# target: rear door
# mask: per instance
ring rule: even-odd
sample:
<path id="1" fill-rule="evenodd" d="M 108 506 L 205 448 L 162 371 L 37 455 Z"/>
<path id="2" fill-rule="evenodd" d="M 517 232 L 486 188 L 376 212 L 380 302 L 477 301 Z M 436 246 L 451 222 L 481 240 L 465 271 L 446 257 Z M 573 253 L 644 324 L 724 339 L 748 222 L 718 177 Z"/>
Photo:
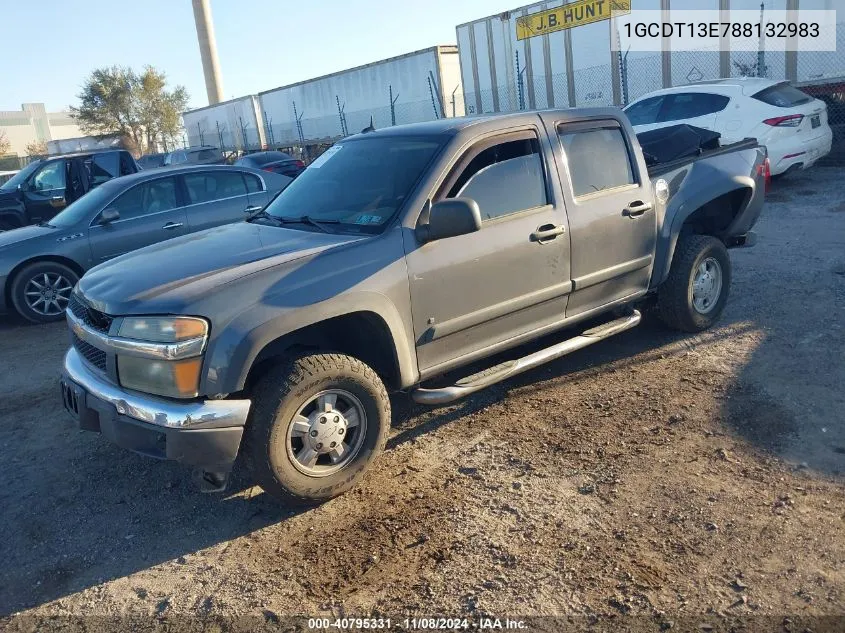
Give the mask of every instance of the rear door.
<path id="1" fill-rule="evenodd" d="M 424 371 L 563 319 L 570 285 L 566 211 L 557 186 L 553 183 L 554 165 L 549 165 L 551 150 L 547 137 L 533 128 L 506 134 L 496 134 L 479 140 L 463 153 L 432 197 L 434 201 L 445 198 L 466 197 L 474 199 L 479 205 L 483 222 L 481 231 L 418 245 L 415 241 L 406 245 L 413 317 L 419 366 Z M 546 236 L 538 239 L 539 230 Z"/>
<path id="2" fill-rule="evenodd" d="M 568 317 L 591 311 L 610 303 L 641 294 L 648 288 L 656 240 L 656 213 L 653 206 L 651 186 L 644 161 L 638 157 L 618 121 L 611 119 L 562 124 L 554 120 L 553 115 L 543 115 L 550 129 L 556 132 L 563 165 L 560 175 L 569 218 L 571 253 L 571 273 L 573 288 L 566 311 Z"/>
<path id="3" fill-rule="evenodd" d="M 251 204 L 242 172 L 230 169 L 212 169 L 205 171 L 193 171 L 182 174 L 189 204 L 186 208 L 188 221 L 191 232 L 238 221 L 244 219 L 252 207 L 257 206 Z"/>
<path id="4" fill-rule="evenodd" d="M 107 224 L 100 223 L 100 216 L 94 219 L 89 230 L 89 239 L 94 260 L 98 262 L 156 243 L 187 233 L 187 220 L 176 176 L 171 176 L 137 184 L 116 198 L 107 208 L 115 209 L 120 215 L 119 219 Z"/>

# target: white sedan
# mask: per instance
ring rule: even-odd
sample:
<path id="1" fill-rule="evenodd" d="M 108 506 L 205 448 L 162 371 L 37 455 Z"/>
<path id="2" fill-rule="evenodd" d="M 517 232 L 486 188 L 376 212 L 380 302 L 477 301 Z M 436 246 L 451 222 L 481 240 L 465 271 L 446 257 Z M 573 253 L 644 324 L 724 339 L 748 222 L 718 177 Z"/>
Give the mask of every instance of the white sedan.
<path id="1" fill-rule="evenodd" d="M 805 169 L 830 152 L 833 134 L 828 122 L 827 105 L 787 83 L 761 78 L 735 78 L 702 82 L 660 90 L 647 94 L 626 107 L 625 111 L 636 131 L 640 132 L 676 124 L 687 124 L 720 132 L 722 145 L 752 137 L 767 147 L 773 176 L 792 170 Z"/>

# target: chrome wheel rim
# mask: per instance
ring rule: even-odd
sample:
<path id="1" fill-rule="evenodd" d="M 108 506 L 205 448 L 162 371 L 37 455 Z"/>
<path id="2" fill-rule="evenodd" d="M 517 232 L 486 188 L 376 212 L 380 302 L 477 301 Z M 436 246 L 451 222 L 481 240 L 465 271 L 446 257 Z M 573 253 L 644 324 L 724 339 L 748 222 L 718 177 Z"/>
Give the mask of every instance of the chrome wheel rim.
<path id="1" fill-rule="evenodd" d="M 706 314 L 712 311 L 718 302 L 722 288 L 722 269 L 717 259 L 709 257 L 701 262 L 695 273 L 692 288 L 692 300 L 694 308 L 701 314 Z"/>
<path id="2" fill-rule="evenodd" d="M 36 275 L 29 280 L 24 289 L 25 300 L 28 307 L 34 312 L 43 316 L 58 316 L 64 313 L 68 304 L 73 285 L 63 274 L 55 272 L 44 272 Z"/>
<path id="3" fill-rule="evenodd" d="M 310 477 L 325 477 L 337 472 L 354 460 L 361 448 L 366 433 L 367 421 L 365 410 L 359 399 L 348 391 L 337 389 L 329 389 L 309 397 L 296 413 L 288 426 L 286 445 L 289 459 L 297 470 Z"/>

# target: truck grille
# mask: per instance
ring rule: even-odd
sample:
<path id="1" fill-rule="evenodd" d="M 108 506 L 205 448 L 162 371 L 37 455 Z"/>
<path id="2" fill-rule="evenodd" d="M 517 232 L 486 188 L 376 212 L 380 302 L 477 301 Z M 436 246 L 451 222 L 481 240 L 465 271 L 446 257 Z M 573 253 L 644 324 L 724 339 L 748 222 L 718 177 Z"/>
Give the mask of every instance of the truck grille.
<path id="1" fill-rule="evenodd" d="M 72 334 L 73 345 L 83 358 L 92 366 L 103 372 L 107 372 L 107 357 L 106 352 L 95 347 L 84 341 L 74 334 Z"/>
<path id="2" fill-rule="evenodd" d="M 72 294 L 67 309 L 78 319 L 88 326 L 98 331 L 105 333 L 109 331 L 113 318 L 84 304 L 77 296 L 76 294 Z"/>

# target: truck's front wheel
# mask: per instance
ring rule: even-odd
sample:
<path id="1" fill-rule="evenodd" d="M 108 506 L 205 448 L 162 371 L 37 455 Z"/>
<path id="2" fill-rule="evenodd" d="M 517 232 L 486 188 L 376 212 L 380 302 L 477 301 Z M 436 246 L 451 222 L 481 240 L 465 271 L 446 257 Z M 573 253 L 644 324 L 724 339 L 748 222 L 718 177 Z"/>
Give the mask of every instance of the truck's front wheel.
<path id="1" fill-rule="evenodd" d="M 731 280 L 731 263 L 725 245 L 715 237 L 703 235 L 690 235 L 679 239 L 674 254 L 668 278 L 658 291 L 657 311 L 662 321 L 672 328 L 687 332 L 698 332 L 710 328 L 720 316 L 726 304 Z"/>
<path id="2" fill-rule="evenodd" d="M 253 416 L 247 427 L 245 456 L 256 481 L 266 492 L 287 503 L 300 504 L 319 503 L 341 494 L 355 485 L 383 449 L 390 425 L 390 404 L 384 384 L 370 367 L 355 358 L 339 354 L 310 354 L 291 359 L 277 366 L 260 379 L 253 391 L 254 401 Z"/>

